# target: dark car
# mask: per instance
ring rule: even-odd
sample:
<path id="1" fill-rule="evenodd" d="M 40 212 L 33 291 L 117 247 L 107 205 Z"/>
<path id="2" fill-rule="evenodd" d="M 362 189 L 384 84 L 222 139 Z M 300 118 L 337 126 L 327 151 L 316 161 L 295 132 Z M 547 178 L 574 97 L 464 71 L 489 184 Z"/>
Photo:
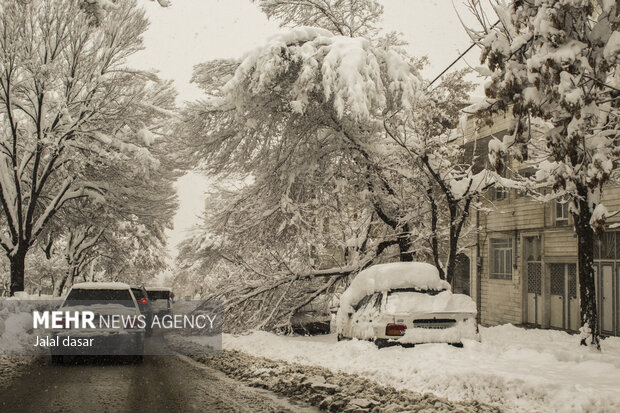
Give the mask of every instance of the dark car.
<path id="1" fill-rule="evenodd" d="M 172 314 L 171 310 L 171 306 L 174 296 L 174 295 L 170 288 L 164 287 L 147 287 L 146 290 L 148 294 L 152 304 L 153 308 L 153 312 L 160 317 Z"/>
<path id="2" fill-rule="evenodd" d="M 134 295 L 138 304 L 140 311 L 146 318 L 146 336 L 150 336 L 152 333 L 152 323 L 154 312 L 152 303 L 148 293 L 144 287 L 145 286 L 140 286 L 132 285 L 131 288 L 132 292 Z"/>

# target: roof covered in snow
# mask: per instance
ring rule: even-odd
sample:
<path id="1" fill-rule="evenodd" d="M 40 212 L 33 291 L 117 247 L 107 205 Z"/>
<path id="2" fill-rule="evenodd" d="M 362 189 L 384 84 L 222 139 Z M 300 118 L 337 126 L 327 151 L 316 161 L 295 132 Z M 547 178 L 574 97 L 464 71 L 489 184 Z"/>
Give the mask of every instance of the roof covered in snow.
<path id="1" fill-rule="evenodd" d="M 128 284 L 119 282 L 88 282 L 84 283 L 80 283 L 72 285 L 72 289 L 85 289 L 104 290 L 102 289 L 123 290 L 130 289 L 130 286 Z"/>
<path id="2" fill-rule="evenodd" d="M 168 287 L 146 287 L 144 288 L 148 291 L 163 291 L 172 292 L 172 289 Z"/>
<path id="3" fill-rule="evenodd" d="M 440 279 L 437 268 L 431 264 L 418 262 L 398 262 L 392 263 L 374 265 L 360 272 L 351 283 L 340 299 L 340 304 L 341 308 L 355 305 L 367 295 L 377 292 L 389 291 L 396 289 L 414 289 L 422 291 L 429 290 L 441 291 L 442 290 L 450 290 L 450 286 L 448 282 Z"/>

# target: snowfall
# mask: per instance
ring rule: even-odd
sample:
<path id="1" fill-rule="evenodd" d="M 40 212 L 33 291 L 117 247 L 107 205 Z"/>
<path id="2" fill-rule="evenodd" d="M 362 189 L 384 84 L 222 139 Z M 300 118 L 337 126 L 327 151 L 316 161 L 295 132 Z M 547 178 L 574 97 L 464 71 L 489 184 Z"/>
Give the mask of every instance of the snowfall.
<path id="1" fill-rule="evenodd" d="M 559 331 L 521 328 L 510 325 L 480 328 L 481 342 L 465 341 L 463 349 L 444 344 L 423 344 L 413 348 L 391 347 L 379 349 L 371 342 L 354 340 L 337 342 L 335 334 L 311 337 L 293 336 L 281 336 L 261 331 L 255 331 L 245 335 L 223 335 L 223 347 L 227 350 L 236 350 L 271 359 L 323 367 L 333 371 L 355 374 L 393 388 L 423 393 L 431 393 L 452 401 L 475 400 L 501 407 L 502 411 L 521 412 L 620 412 L 620 338 L 613 337 L 602 340 L 602 352 L 578 346 L 578 336 Z"/>

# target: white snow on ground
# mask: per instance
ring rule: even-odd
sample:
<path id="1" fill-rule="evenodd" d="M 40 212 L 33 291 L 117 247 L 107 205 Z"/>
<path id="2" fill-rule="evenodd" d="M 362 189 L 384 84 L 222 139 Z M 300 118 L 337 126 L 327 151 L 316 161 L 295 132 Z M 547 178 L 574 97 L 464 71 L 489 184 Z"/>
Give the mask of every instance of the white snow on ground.
<path id="1" fill-rule="evenodd" d="M 423 344 L 413 348 L 391 347 L 378 350 L 371 342 L 357 340 L 337 342 L 335 335 L 308 337 L 280 336 L 260 331 L 238 336 L 224 334 L 223 349 L 243 351 L 252 355 L 310 365 L 318 365 L 332 370 L 359 375 L 373 380 L 381 384 L 423 393 L 428 392 L 454 401 L 472 399 L 503 407 L 503 410 L 523 412 L 620 412 L 620 338 L 608 338 L 603 341 L 601 352 L 578 346 L 578 337 L 559 331 L 531 329 L 527 330 L 509 325 L 481 329 L 482 342 L 467 341 L 462 349 L 443 344 Z"/>

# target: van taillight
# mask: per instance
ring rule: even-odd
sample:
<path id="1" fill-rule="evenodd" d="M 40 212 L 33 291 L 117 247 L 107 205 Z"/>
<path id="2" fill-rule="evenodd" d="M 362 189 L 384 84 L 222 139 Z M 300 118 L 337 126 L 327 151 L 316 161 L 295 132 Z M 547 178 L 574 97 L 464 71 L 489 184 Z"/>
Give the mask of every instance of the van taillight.
<path id="1" fill-rule="evenodd" d="M 390 336 L 402 336 L 404 335 L 407 328 L 405 325 L 401 324 L 393 324 L 391 323 L 386 325 L 385 335 Z"/>

